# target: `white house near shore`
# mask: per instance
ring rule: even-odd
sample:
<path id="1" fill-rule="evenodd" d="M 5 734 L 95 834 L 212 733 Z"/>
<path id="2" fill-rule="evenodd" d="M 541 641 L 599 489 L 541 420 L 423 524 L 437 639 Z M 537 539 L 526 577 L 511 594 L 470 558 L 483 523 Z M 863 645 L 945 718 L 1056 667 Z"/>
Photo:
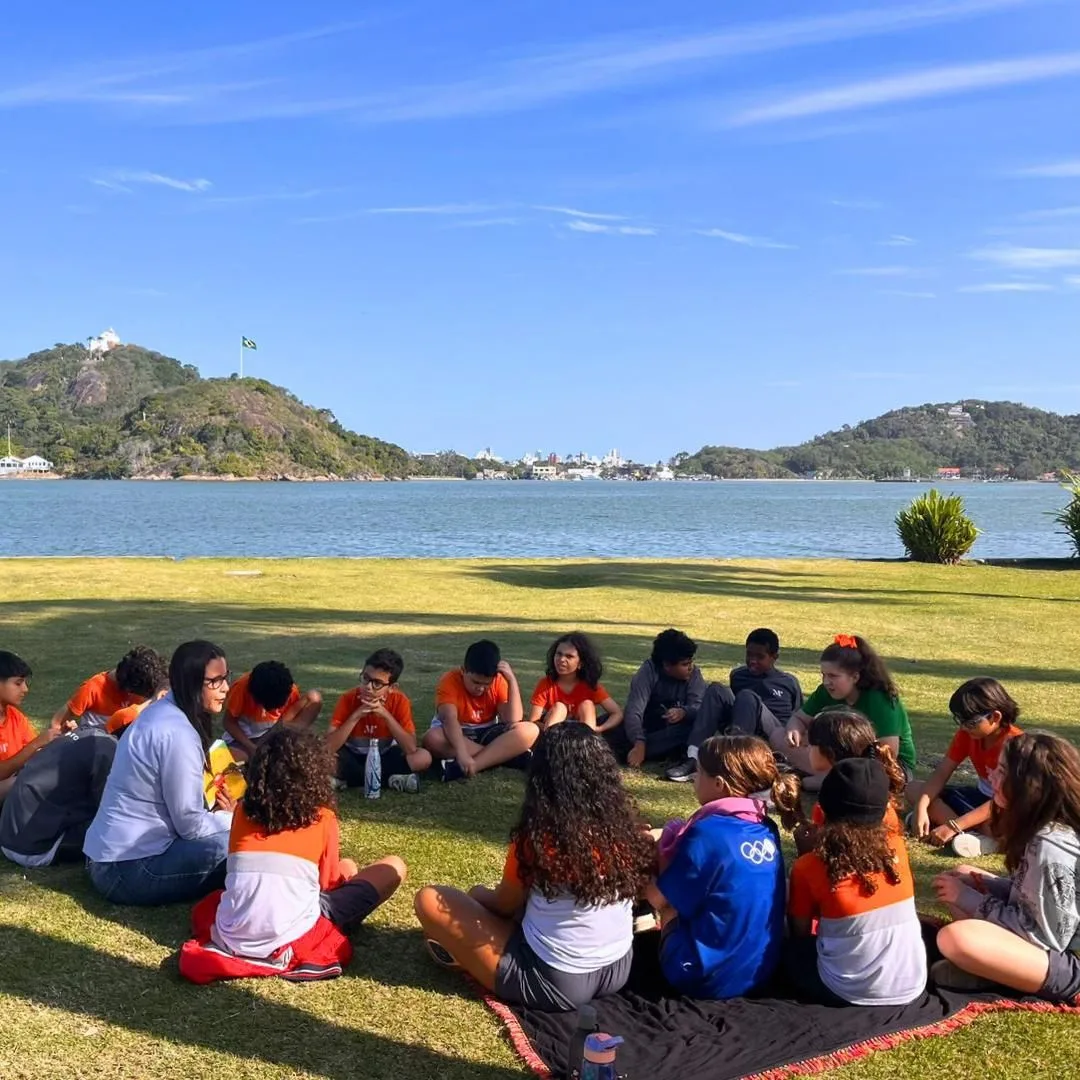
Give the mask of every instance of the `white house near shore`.
<path id="1" fill-rule="evenodd" d="M 91 355 L 100 355 L 119 347 L 122 343 L 120 337 L 113 329 L 109 328 L 96 337 L 88 338 L 87 347 Z"/>
<path id="2" fill-rule="evenodd" d="M 10 455 L 0 458 L 0 474 L 28 473 L 33 474 L 50 473 L 53 469 L 53 463 L 39 455 L 32 455 L 24 459 Z"/>

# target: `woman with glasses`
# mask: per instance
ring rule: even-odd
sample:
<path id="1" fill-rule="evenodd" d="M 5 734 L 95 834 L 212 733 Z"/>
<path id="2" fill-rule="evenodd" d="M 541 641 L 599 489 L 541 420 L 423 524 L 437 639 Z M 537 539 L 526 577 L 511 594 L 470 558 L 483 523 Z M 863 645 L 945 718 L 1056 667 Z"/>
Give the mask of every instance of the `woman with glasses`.
<path id="1" fill-rule="evenodd" d="M 119 745 L 97 814 L 88 830 L 83 849 L 93 885 L 104 898 L 116 903 L 148 906 L 194 900 L 223 885 L 234 801 L 223 791 L 218 793 L 216 807 L 207 810 L 203 775 L 212 736 L 212 715 L 221 711 L 229 689 L 229 673 L 223 650 L 207 641 L 191 641 L 177 647 L 169 666 L 169 693 L 145 708 Z"/>
<path id="2" fill-rule="evenodd" d="M 1021 710 L 999 681 L 989 677 L 979 677 L 966 681 L 952 695 L 948 706 L 958 728 L 943 759 L 928 781 L 908 784 L 906 795 L 914 810 L 910 817 L 911 831 L 930 845 L 943 848 L 960 857 L 969 858 L 998 852 L 998 843 L 991 831 L 993 791 L 990 779 L 1007 742 L 1023 732 L 1016 724 Z M 977 785 L 952 785 L 948 783 L 954 772 L 965 760 L 969 760 L 978 777 Z"/>

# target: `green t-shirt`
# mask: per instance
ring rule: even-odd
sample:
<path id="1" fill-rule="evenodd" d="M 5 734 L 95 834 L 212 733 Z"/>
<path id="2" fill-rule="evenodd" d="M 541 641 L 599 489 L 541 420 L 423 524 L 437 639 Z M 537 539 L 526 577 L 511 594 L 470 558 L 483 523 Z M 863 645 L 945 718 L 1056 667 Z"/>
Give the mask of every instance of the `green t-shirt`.
<path id="1" fill-rule="evenodd" d="M 898 758 L 902 764 L 914 771 L 916 760 L 916 753 L 909 719 L 901 699 L 891 700 L 882 690 L 872 689 L 860 694 L 855 704 L 850 707 L 866 716 L 873 727 L 878 738 L 897 737 L 899 741 Z M 823 685 L 819 686 L 802 705 L 802 712 L 812 717 L 829 710 L 849 707 L 846 703 L 837 701 L 830 696 Z"/>

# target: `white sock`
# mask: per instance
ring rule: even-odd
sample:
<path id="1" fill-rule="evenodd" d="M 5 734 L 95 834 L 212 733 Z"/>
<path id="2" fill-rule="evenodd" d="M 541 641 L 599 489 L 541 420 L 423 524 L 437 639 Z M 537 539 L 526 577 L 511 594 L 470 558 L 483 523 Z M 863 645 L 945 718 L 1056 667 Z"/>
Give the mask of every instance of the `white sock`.
<path id="1" fill-rule="evenodd" d="M 697 762 L 699 758 L 699 748 L 695 746 L 687 746 L 687 757 Z"/>

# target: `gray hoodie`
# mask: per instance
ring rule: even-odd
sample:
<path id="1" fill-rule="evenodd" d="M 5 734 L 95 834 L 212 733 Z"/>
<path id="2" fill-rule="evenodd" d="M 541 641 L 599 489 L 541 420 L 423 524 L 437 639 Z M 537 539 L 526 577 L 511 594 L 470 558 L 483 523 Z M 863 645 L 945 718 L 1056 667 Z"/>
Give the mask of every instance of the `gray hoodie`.
<path id="1" fill-rule="evenodd" d="M 1072 828 L 1053 823 L 1041 829 L 1028 844 L 1018 868 L 1011 877 L 986 879 L 987 893 L 965 886 L 957 900 L 957 906 L 968 915 L 985 919 L 1011 931 L 1031 943 L 1053 952 L 1080 951 L 1080 911 L 1077 894 L 1080 883 L 1080 838 Z"/>

